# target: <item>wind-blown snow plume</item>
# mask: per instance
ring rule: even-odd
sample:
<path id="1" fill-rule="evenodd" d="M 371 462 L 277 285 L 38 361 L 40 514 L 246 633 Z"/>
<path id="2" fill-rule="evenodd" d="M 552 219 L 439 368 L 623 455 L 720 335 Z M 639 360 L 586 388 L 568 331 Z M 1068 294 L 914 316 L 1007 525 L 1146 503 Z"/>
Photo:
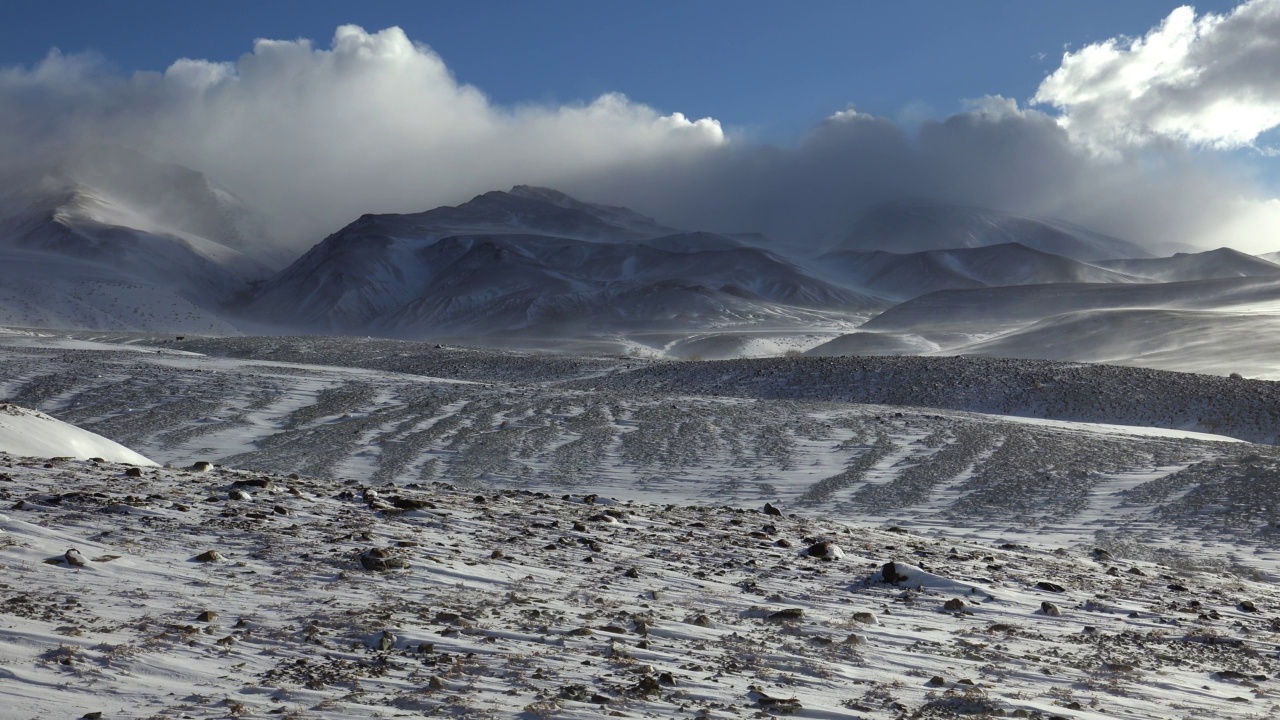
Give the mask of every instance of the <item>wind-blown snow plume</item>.
<path id="1" fill-rule="evenodd" d="M 779 239 L 819 243 L 840 237 L 860 210 L 878 201 L 913 196 L 1069 220 L 1143 243 L 1223 244 L 1264 252 L 1280 214 L 1251 180 L 1210 155 L 1169 142 L 1097 152 L 1085 131 L 1120 94 L 1151 85 L 1151 92 L 1135 101 L 1133 137 L 1169 136 L 1213 149 L 1250 141 L 1271 123 L 1274 80 L 1264 73 L 1277 0 L 1257 0 L 1225 18 L 1177 12 L 1142 41 L 1112 40 L 1064 57 L 1062 68 L 1047 80 L 1034 101 L 1059 108 L 1059 115 L 999 97 L 984 98 L 954 117 L 924 123 L 910 136 L 890 120 L 849 109 L 833 114 L 796 145 L 775 147 L 728 135 L 717 120 L 663 112 L 612 93 L 581 104 L 499 107 L 476 88 L 457 82 L 439 55 L 393 28 L 371 33 L 354 26 L 340 26 L 327 49 L 305 40 L 261 40 L 234 62 L 180 59 L 163 72 L 122 75 L 94 56 L 52 53 L 35 67 L 0 69 L 0 151 L 11 163 L 108 143 L 135 148 L 160 160 L 197 169 L 272 217 L 278 232 L 300 250 L 364 213 L 416 212 L 521 183 L 555 187 L 585 199 L 634 207 L 674 226 L 721 231 L 763 231 Z M 1249 124 L 1229 128 L 1219 121 L 1221 103 L 1256 96 Z M 1166 55 L 1197 69 L 1219 55 L 1235 73 L 1213 66 L 1199 75 L 1167 68 Z M 1158 67 L 1143 74 L 1126 69 L 1132 58 Z M 1215 72 L 1239 80 L 1219 93 Z M 1200 112 L 1171 113 L 1175 98 Z M 1186 51 L 1151 54 L 1182 42 Z"/>

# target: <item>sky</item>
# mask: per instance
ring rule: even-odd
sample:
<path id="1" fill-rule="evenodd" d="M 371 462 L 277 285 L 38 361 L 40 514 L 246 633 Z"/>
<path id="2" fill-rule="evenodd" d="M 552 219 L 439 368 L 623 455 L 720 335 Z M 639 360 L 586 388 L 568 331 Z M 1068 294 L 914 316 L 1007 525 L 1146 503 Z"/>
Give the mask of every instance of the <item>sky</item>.
<path id="1" fill-rule="evenodd" d="M 371 31 L 397 26 L 441 55 L 460 82 L 475 85 L 500 105 L 586 101 L 613 91 L 666 112 L 718 119 L 725 126 L 768 139 L 795 139 L 831 113 L 849 107 L 910 122 L 960 111 L 963 100 L 996 94 L 1026 101 L 1067 50 L 1118 35 L 1140 35 L 1181 3 L 1164 0 L 975 0 L 971 3 L 943 0 L 890 3 L 813 0 L 797 3 L 752 0 L 636 3 L 572 0 L 473 2 L 383 0 L 372 4 L 323 0 L 255 2 L 177 3 L 167 0 L 130 0 L 125 14 L 118 4 L 68 0 L 6 0 L 0 7 L 0 65 L 31 65 L 56 47 L 65 53 L 97 52 L 122 71 L 162 71 L 180 57 L 233 60 L 249 50 L 254 38 L 328 40 L 339 25 L 354 24 Z M 1195 3 L 1198 10 L 1224 12 L 1237 3 L 1221 0 Z"/>
<path id="2" fill-rule="evenodd" d="M 365 212 L 416 211 L 519 183 L 552 185 L 592 200 L 632 205 L 672 224 L 716 230 L 759 230 L 799 242 L 836 238 L 857 212 L 875 202 L 907 195 L 1064 218 L 1147 243 L 1228 244 L 1262 251 L 1280 249 L 1280 208 L 1271 142 L 1280 119 L 1280 0 L 1196 3 L 1194 9 L 1158 0 L 1091 0 L 773 3 L 742 1 L 670 3 L 529 2 L 227 2 L 203 4 L 134 0 L 128 3 L 9 0 L 0 4 L 0 151 L 29 163 L 94 144 L 120 144 L 200 170 L 273 217 L 278 234 L 309 243 Z"/>

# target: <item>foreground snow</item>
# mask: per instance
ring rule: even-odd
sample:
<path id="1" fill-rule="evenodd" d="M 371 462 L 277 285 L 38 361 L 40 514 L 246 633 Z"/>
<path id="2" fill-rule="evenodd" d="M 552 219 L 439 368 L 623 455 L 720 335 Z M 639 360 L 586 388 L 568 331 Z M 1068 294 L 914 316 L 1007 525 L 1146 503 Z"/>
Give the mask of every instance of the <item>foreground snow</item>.
<path id="1" fill-rule="evenodd" d="M 1280 596 L 1273 585 L 1229 574 L 1193 572 L 1045 546 L 1000 546 L 837 522 L 812 512 L 776 516 L 749 509 L 640 504 L 516 491 L 461 491 L 439 483 L 370 489 L 364 483 L 230 471 L 147 470 L 142 478 L 125 478 L 122 467 L 71 461 L 44 463 L 1 458 L 0 567 L 0 672 L 5 700 L 0 718 L 75 717 L 97 711 L 113 718 L 262 716 L 357 718 L 419 713 L 457 717 L 759 717 L 763 713 L 815 718 L 880 718 L 1007 714 L 1077 718 L 1262 717 L 1280 711 L 1272 695 Z M 831 563 L 807 556 L 806 548 L 822 539 L 837 542 L 844 555 Z M 894 561 L 898 584 L 886 584 L 883 564 Z M 86 560 L 80 567 L 64 559 L 72 547 Z"/>

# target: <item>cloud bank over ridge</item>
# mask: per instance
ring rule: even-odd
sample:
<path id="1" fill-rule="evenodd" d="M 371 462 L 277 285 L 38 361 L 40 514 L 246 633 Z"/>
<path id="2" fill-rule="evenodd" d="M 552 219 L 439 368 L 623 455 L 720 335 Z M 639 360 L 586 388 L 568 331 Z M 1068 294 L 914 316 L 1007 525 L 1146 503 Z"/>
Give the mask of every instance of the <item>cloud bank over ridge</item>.
<path id="1" fill-rule="evenodd" d="M 1249 251 L 1272 250 L 1280 209 L 1252 179 L 1223 158 L 1187 146 L 1232 147 L 1255 138 L 1269 116 L 1260 111 L 1236 126 L 1206 110 L 1203 124 L 1163 125 L 1138 114 L 1147 104 L 1134 104 L 1132 137 L 1162 141 L 1114 143 L 1106 154 L 1080 138 L 1102 105 L 1110 108 L 1126 86 L 1115 81 L 1138 44 L 1112 40 L 1068 54 L 1033 99 L 1056 113 L 995 96 L 974 101 L 966 111 L 907 133 L 892 121 L 850 109 L 834 113 L 795 146 L 772 146 L 737 137 L 712 118 L 694 120 L 610 94 L 579 104 L 502 107 L 454 78 L 442 58 L 395 27 L 374 33 L 343 25 L 326 48 L 304 40 L 259 40 L 235 62 L 180 59 L 162 73 L 119 74 L 99 57 L 53 53 L 33 67 L 0 69 L 0 153 L 34 162 L 100 144 L 120 144 L 203 172 L 271 215 L 278 231 L 302 248 L 365 212 L 412 212 L 459 202 L 483 191 L 524 183 L 553 186 L 590 200 L 629 205 L 674 225 L 715 230 L 761 230 L 786 240 L 835 239 L 862 207 L 880 201 L 909 195 L 1071 220 L 1144 243 L 1234 244 Z M 1225 19 L 1199 18 L 1180 9 L 1143 40 L 1137 51 L 1184 36 L 1188 21 L 1202 39 L 1241 15 L 1273 20 L 1280 0 L 1256 0 Z M 1275 33 L 1268 22 L 1239 23 L 1228 49 L 1196 45 L 1195 56 L 1239 50 L 1242 33 Z M 1280 103 L 1280 90 L 1250 79 L 1245 86 Z M 1160 129 L 1195 126 L 1196 133 Z"/>

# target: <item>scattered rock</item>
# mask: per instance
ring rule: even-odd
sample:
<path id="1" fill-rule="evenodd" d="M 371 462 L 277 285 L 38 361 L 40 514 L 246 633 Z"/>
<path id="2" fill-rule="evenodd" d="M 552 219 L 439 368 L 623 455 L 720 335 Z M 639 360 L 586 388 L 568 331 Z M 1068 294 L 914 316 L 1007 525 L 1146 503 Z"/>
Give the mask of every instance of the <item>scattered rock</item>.
<path id="1" fill-rule="evenodd" d="M 774 506 L 770 503 L 766 503 L 763 510 L 764 514 L 774 516 L 782 516 L 783 514 L 781 510 Z"/>
<path id="2" fill-rule="evenodd" d="M 1241 611 L 1249 613 L 1258 613 L 1259 611 L 1253 601 L 1245 600 L 1239 603 L 1238 607 Z"/>
<path id="3" fill-rule="evenodd" d="M 206 563 L 220 561 L 225 557 L 215 550 L 208 550 L 194 557 L 193 560 L 199 562 Z"/>
<path id="4" fill-rule="evenodd" d="M 1063 586 L 1047 581 L 1041 581 L 1036 584 L 1037 588 L 1048 592 L 1061 593 L 1065 591 Z"/>
<path id="5" fill-rule="evenodd" d="M 852 614 L 852 619 L 857 622 L 872 625 L 879 624 L 876 618 L 871 612 L 860 611 Z"/>
<path id="6" fill-rule="evenodd" d="M 197 461 L 190 466 L 189 470 L 196 472 L 207 472 L 213 469 L 213 464 L 207 461 Z"/>
<path id="7" fill-rule="evenodd" d="M 959 612 L 964 610 L 967 604 L 962 600 L 958 598 L 954 598 L 945 602 L 943 606 L 943 610 L 950 612 Z"/>
<path id="8" fill-rule="evenodd" d="M 378 640 L 377 645 L 378 649 L 384 652 L 393 649 L 397 640 L 397 636 L 389 630 L 384 630 Z"/>
<path id="9" fill-rule="evenodd" d="M 141 477 L 143 473 L 142 472 L 141 468 L 135 467 L 130 467 L 125 470 L 124 475 L 127 477 Z"/>
<path id="10" fill-rule="evenodd" d="M 817 558 L 821 560 L 830 561 L 838 560 L 844 556 L 844 552 L 839 546 L 832 542 L 828 541 L 820 541 L 811 545 L 805 552 L 808 556 Z"/>
<path id="11" fill-rule="evenodd" d="M 758 707 L 773 713 L 788 714 L 800 711 L 803 707 L 798 698 L 779 698 L 768 695 L 756 686 L 748 686 L 749 698 L 755 701 Z"/>
<path id="12" fill-rule="evenodd" d="M 804 615 L 803 609 L 799 608 L 785 608 L 769 614 L 766 619 L 770 621 L 792 621 L 802 619 Z"/>
<path id="13" fill-rule="evenodd" d="M 360 554 L 360 563 L 363 569 L 377 572 L 408 568 L 408 563 L 404 559 L 393 556 L 389 550 L 381 548 L 368 548 Z"/>
<path id="14" fill-rule="evenodd" d="M 881 568 L 882 582 L 895 585 L 907 580 L 907 576 L 899 572 L 895 563 L 891 561 L 884 564 Z"/>
<path id="15" fill-rule="evenodd" d="M 207 610 L 199 614 L 196 619 L 199 622 L 210 623 L 214 622 L 218 619 L 218 615 L 217 611 Z"/>
<path id="16" fill-rule="evenodd" d="M 1057 606 L 1052 603 L 1046 601 L 1041 603 L 1041 611 L 1044 615 L 1054 617 L 1061 617 L 1061 611 Z"/>
<path id="17" fill-rule="evenodd" d="M 228 495 L 230 500 L 239 501 L 245 501 L 252 500 L 252 495 L 246 491 L 238 488 L 230 491 Z"/>
<path id="18" fill-rule="evenodd" d="M 65 552 L 63 558 L 67 565 L 75 567 L 83 567 L 86 563 L 86 559 L 80 551 L 72 547 Z"/>

